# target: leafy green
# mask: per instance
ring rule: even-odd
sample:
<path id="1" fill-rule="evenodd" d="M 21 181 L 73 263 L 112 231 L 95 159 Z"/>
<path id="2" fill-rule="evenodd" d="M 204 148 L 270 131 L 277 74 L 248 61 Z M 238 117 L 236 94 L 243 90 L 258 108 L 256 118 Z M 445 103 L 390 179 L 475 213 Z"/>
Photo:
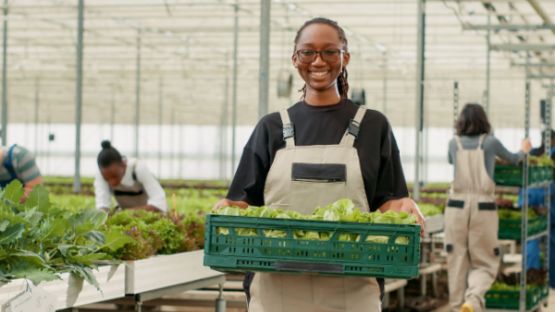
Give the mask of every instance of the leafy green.
<path id="1" fill-rule="evenodd" d="M 427 203 L 419 203 L 418 205 L 420 209 L 420 210 L 425 217 L 429 217 L 442 214 L 443 212 L 443 210 L 439 207 L 435 205 Z"/>
<path id="2" fill-rule="evenodd" d="M 276 209 L 264 206 L 260 207 L 250 207 L 243 209 L 236 207 L 226 207 L 219 209 L 214 212 L 216 214 L 232 216 L 239 216 L 282 219 L 312 220 L 336 222 L 352 222 L 376 224 L 416 224 L 416 217 L 406 212 L 402 212 L 388 211 L 384 213 L 378 211 L 370 213 L 364 212 L 357 208 L 351 200 L 347 199 L 342 199 L 323 207 L 317 207 L 311 215 L 304 215 L 295 211 Z M 329 240 L 333 236 L 334 232 L 323 231 L 321 232 L 315 231 L 293 230 L 293 238 L 301 240 Z M 287 231 L 276 229 L 264 229 L 263 232 L 264 237 L 277 238 L 287 237 Z M 361 235 L 354 233 L 337 233 L 337 240 L 342 241 L 359 241 Z M 248 228 L 235 228 L 236 234 L 242 236 L 258 236 L 256 229 Z M 386 244 L 389 242 L 389 236 L 367 236 L 366 241 L 375 243 Z M 409 245 L 409 239 L 405 236 L 400 236 L 395 239 L 395 244 L 405 245 Z M 216 230 L 218 235 L 230 235 L 230 229 L 219 226 Z"/>
<path id="3" fill-rule="evenodd" d="M 51 205 L 48 194 L 42 186 L 36 186 L 22 205 L 21 201 L 23 194 L 23 185 L 18 181 L 14 181 L 0 192 L 0 249 L 0 281 L 6 281 L 17 278 L 27 278 L 36 283 L 59 278 L 59 274 L 67 272 L 88 280 L 92 285 L 97 285 L 92 272 L 99 260 L 112 259 L 101 251 L 105 242 L 105 237 L 100 231 L 106 219 L 106 213 L 95 209 L 86 209 L 76 212 L 70 211 Z"/>

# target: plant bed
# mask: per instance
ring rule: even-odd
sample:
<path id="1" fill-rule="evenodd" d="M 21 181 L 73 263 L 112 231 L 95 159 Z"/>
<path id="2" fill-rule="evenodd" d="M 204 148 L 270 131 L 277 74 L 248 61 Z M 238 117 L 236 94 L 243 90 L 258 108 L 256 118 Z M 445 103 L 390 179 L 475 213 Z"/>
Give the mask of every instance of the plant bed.
<path id="1" fill-rule="evenodd" d="M 41 283 L 37 286 L 55 298 L 55 309 L 63 309 L 99 302 L 120 298 L 125 296 L 125 268 L 122 264 L 110 266 L 101 266 L 92 273 L 98 283 L 98 288 L 92 285 L 80 278 L 68 273 L 61 274 L 61 279 Z M 26 282 L 24 279 L 16 279 L 0 287 L 0 305 L 13 298 L 25 290 Z"/>
<path id="2" fill-rule="evenodd" d="M 158 255 L 150 258 L 139 260 L 126 262 L 125 294 L 136 294 L 181 284 L 207 278 L 223 275 L 204 266 L 203 265 L 203 250 L 186 252 L 169 255 Z"/>

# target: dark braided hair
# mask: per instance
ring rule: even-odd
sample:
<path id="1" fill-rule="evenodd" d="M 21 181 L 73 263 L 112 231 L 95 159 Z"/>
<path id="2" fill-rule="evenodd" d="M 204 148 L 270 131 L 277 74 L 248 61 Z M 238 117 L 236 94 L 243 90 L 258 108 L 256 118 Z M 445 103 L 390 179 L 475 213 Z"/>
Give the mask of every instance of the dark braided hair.
<path id="1" fill-rule="evenodd" d="M 305 22 L 300 28 L 297 32 L 295 37 L 294 44 L 294 51 L 296 51 L 296 46 L 298 42 L 300 36 L 303 30 L 310 25 L 315 24 L 323 24 L 328 25 L 334 28 L 338 33 L 340 39 L 344 46 L 345 52 L 348 52 L 348 42 L 344 30 L 339 26 L 337 22 L 327 18 L 321 17 L 317 17 L 312 19 Z M 337 79 L 338 90 L 341 98 L 348 98 L 349 85 L 348 82 L 348 75 L 347 71 L 345 67 L 343 67 L 341 72 Z M 302 99 L 304 99 L 306 95 L 306 83 L 299 91 L 303 92 Z"/>

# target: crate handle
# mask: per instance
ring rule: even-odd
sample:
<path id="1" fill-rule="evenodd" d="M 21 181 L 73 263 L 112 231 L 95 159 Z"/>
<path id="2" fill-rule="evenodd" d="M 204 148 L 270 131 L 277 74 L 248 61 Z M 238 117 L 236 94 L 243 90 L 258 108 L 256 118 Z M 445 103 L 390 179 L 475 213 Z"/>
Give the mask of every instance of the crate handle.
<path id="1" fill-rule="evenodd" d="M 277 261 L 275 264 L 275 268 L 278 270 L 290 271 L 311 272 L 317 272 L 338 273 L 343 273 L 343 265 L 339 264 L 312 263 L 303 262 L 281 261 Z"/>

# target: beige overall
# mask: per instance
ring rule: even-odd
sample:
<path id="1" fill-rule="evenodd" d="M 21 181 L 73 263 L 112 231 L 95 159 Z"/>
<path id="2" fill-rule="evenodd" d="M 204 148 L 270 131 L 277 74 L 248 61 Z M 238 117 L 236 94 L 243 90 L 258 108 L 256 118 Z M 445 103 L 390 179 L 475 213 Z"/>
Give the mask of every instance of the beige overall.
<path id="1" fill-rule="evenodd" d="M 450 304 L 452 311 L 459 311 L 463 303 L 471 304 L 475 311 L 484 311 L 484 295 L 495 280 L 499 265 L 498 234 L 498 216 L 495 204 L 495 184 L 486 171 L 482 146 L 485 135 L 481 135 L 477 149 L 464 150 L 459 137 L 455 136 L 457 150 L 455 172 L 455 178 L 450 191 L 450 195 L 445 213 L 445 242 L 448 255 L 448 273 Z"/>
<path id="2" fill-rule="evenodd" d="M 133 170 L 133 177 L 134 185 L 130 186 L 119 185 L 111 189 L 117 202 L 119 207 L 124 209 L 134 207 L 143 206 L 147 205 L 148 200 L 148 196 L 145 191 L 143 185 L 139 182 L 137 180 L 135 173 L 135 163 L 131 168 L 127 168 Z"/>
<path id="3" fill-rule="evenodd" d="M 357 150 L 353 146 L 358 129 L 366 109 L 360 107 L 340 143 L 335 145 L 295 146 L 293 128 L 286 110 L 281 112 L 286 147 L 277 151 L 276 156 L 267 177 L 264 193 L 266 205 L 294 210 L 304 213 L 311 213 L 318 205 L 325 205 L 342 198 L 351 198 L 359 208 L 369 211 Z M 249 312 L 328 312 L 351 311 L 370 312 L 381 311 L 381 303 L 379 286 L 375 278 L 336 277 L 306 274 L 290 274 L 256 273 L 250 288 L 251 299 L 249 306 Z"/>

